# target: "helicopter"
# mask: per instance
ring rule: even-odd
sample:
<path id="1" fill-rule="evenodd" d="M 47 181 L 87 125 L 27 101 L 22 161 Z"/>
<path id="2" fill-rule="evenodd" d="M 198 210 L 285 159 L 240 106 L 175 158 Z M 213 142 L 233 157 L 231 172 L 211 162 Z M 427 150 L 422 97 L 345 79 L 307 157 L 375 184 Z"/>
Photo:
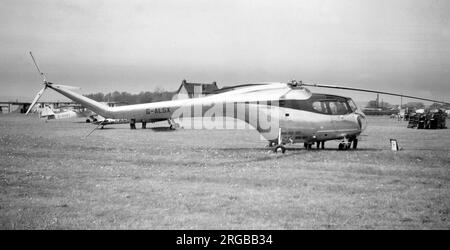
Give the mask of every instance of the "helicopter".
<path id="1" fill-rule="evenodd" d="M 339 140 L 338 150 L 357 149 L 359 137 L 367 126 L 367 117 L 351 98 L 337 95 L 313 93 L 306 87 L 316 87 L 360 91 L 384 94 L 442 103 L 446 102 L 394 93 L 333 85 L 317 84 L 310 84 L 294 80 L 287 82 L 270 82 L 232 86 L 219 89 L 206 96 L 193 99 L 184 99 L 141 104 L 128 105 L 116 107 L 110 107 L 72 91 L 75 87 L 50 83 L 41 71 L 31 52 L 29 53 L 43 81 L 44 87 L 38 92 L 29 109 L 31 109 L 46 89 L 51 89 L 82 105 L 88 109 L 108 119 L 125 119 L 130 121 L 130 128 L 135 128 L 135 124 L 141 122 L 144 129 L 146 123 L 166 120 L 171 121 L 176 118 L 209 117 L 213 118 L 222 117 L 229 117 L 243 121 L 254 127 L 268 143 L 275 153 L 280 152 L 285 154 L 286 144 L 303 143 L 305 148 L 310 149 L 315 142 L 318 148 L 324 149 L 326 141 Z"/>

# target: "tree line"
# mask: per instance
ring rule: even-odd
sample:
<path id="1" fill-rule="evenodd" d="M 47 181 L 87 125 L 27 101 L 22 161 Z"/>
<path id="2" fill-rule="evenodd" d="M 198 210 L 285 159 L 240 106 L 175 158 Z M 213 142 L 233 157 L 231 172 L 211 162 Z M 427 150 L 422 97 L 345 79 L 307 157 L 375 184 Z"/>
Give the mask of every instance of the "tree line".
<path id="1" fill-rule="evenodd" d="M 402 109 L 406 108 L 411 110 L 414 109 L 426 109 L 424 108 L 433 109 L 450 109 L 450 105 L 446 104 L 444 104 L 434 103 L 427 107 L 424 103 L 420 102 L 409 102 L 407 103 L 402 105 Z M 366 108 L 376 108 L 393 109 L 391 108 L 398 109 L 399 105 L 391 105 L 391 104 L 387 102 L 383 102 L 377 103 L 377 100 L 372 100 L 367 103 Z"/>
<path id="2" fill-rule="evenodd" d="M 116 91 L 105 94 L 99 92 L 99 93 L 86 94 L 85 96 L 96 101 L 103 102 L 118 102 L 130 104 L 136 104 L 154 102 L 164 101 L 171 100 L 175 93 L 176 92 L 172 92 L 157 88 L 154 92 L 148 91 L 142 91 L 137 94 L 133 94 L 126 92 L 122 92 Z"/>

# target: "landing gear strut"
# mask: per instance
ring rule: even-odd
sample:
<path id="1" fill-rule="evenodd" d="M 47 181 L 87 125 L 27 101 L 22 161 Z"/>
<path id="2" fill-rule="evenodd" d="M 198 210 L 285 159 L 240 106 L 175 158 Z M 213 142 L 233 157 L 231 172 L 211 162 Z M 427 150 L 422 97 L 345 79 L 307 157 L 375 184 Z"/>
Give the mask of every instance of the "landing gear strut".
<path id="1" fill-rule="evenodd" d="M 130 129 L 136 129 L 136 123 L 135 125 L 136 121 L 135 119 L 131 119 L 130 122 Z"/>
<path id="2" fill-rule="evenodd" d="M 276 143 L 277 143 L 276 147 L 274 148 L 274 152 L 276 153 L 280 152 L 284 154 L 286 150 L 285 146 L 282 144 L 281 129 L 282 128 L 279 128 L 278 139 Z M 272 143 L 273 142 L 269 143 L 272 144 Z M 273 143 L 275 143 L 274 141 Z"/>
<path id="3" fill-rule="evenodd" d="M 352 147 L 353 149 L 357 149 L 358 141 L 358 139 L 354 138 L 355 139 L 350 139 L 347 141 L 340 142 L 338 148 L 340 150 L 347 150 L 351 148 Z"/>
<path id="4" fill-rule="evenodd" d="M 325 141 L 317 141 L 316 144 L 318 150 L 320 148 L 323 149 L 325 148 Z"/>
<path id="5" fill-rule="evenodd" d="M 352 143 L 353 143 L 353 149 L 357 149 L 358 141 L 358 139 L 354 139 Z"/>

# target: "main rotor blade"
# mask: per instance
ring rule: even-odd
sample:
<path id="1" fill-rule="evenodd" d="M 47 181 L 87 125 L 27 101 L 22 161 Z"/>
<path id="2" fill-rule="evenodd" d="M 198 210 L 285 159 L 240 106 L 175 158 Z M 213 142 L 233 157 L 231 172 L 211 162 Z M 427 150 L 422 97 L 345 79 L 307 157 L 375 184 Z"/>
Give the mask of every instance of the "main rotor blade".
<path id="1" fill-rule="evenodd" d="M 30 106 L 26 113 L 26 115 L 30 112 L 33 107 L 42 95 L 45 90 L 47 87 L 47 85 L 45 85 L 44 88 L 43 88 L 38 92 Z"/>
<path id="2" fill-rule="evenodd" d="M 41 71 L 31 51 L 29 52 L 34 63 L 34 64 L 43 80 L 44 84 L 45 83 L 47 82 L 46 79 L 46 78 L 43 72 L 41 72 Z"/>
<path id="3" fill-rule="evenodd" d="M 402 97 L 414 99 L 427 101 L 444 104 L 450 104 L 449 102 L 440 101 L 436 100 L 419 97 L 412 96 L 401 94 L 396 93 L 388 92 L 373 90 L 358 88 L 349 87 L 332 85 L 318 84 L 314 84 L 302 83 L 301 86 L 317 87 L 326 88 L 339 89 L 357 91 L 374 93 L 383 94 Z"/>
<path id="4" fill-rule="evenodd" d="M 77 90 L 82 88 L 79 87 L 66 85 L 56 84 L 51 85 L 54 87 L 60 87 L 71 90 Z"/>

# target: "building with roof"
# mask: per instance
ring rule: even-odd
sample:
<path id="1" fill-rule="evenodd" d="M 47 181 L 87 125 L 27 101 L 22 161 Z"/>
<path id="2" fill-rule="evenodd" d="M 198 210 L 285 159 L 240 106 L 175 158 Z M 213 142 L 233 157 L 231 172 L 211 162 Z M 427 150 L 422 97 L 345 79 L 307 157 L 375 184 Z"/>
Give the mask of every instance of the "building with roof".
<path id="1" fill-rule="evenodd" d="M 176 93 L 173 97 L 173 100 L 182 99 L 196 98 L 205 96 L 210 94 L 219 89 L 216 82 L 212 82 L 211 84 L 203 83 L 190 83 L 185 80 L 183 80 L 179 88 Z"/>

